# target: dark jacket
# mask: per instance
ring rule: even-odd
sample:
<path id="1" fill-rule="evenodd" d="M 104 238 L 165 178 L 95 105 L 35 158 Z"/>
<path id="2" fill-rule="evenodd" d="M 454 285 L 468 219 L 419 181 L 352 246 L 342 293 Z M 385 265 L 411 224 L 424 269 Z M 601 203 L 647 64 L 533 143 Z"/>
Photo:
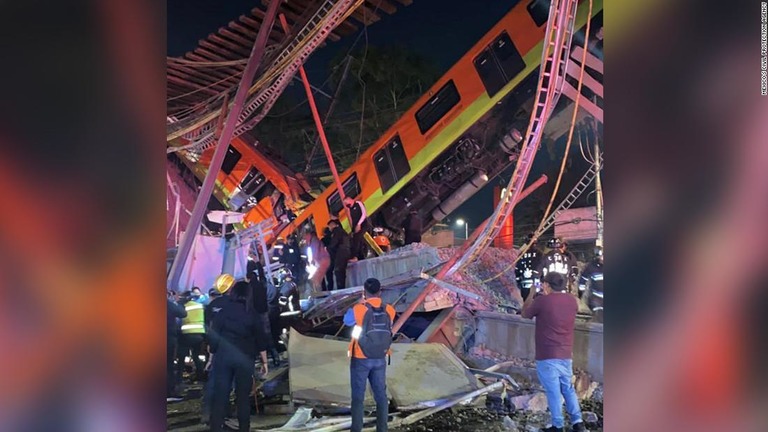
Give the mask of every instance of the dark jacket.
<path id="1" fill-rule="evenodd" d="M 349 257 L 350 253 L 350 239 L 348 234 L 344 230 L 344 229 L 337 225 L 331 232 L 330 241 L 328 247 L 328 251 L 332 258 L 339 257 Z"/>
<path id="2" fill-rule="evenodd" d="M 183 306 L 167 298 L 167 334 L 169 337 L 177 335 L 179 330 L 177 322 L 177 319 L 183 318 L 187 316 L 187 312 Z"/>
<path id="3" fill-rule="evenodd" d="M 204 314 L 205 325 L 207 330 L 211 328 L 212 322 L 217 313 L 220 312 L 226 302 L 228 302 L 229 298 L 227 295 L 222 295 L 214 299 L 205 307 Z"/>
<path id="4" fill-rule="evenodd" d="M 418 215 L 413 213 L 409 213 L 403 223 L 403 227 L 405 236 L 405 244 L 409 244 L 419 242 L 421 242 L 422 228 L 422 224 L 421 220 Z"/>
<path id="5" fill-rule="evenodd" d="M 254 311 L 261 313 L 266 313 L 268 310 L 267 289 L 264 283 L 260 282 L 262 281 L 254 275 L 252 275 L 249 284 L 252 291 Z"/>
<path id="6" fill-rule="evenodd" d="M 350 213 L 352 219 L 352 223 L 351 232 L 355 233 L 354 232 L 354 228 L 359 224 L 362 218 L 361 231 L 369 231 L 372 227 L 368 218 L 367 212 L 364 205 L 361 201 L 355 201 L 351 207 L 349 207 Z"/>
<path id="7" fill-rule="evenodd" d="M 241 299 L 230 299 L 214 317 L 210 337 L 210 344 L 211 352 L 232 355 L 245 355 L 249 358 L 255 359 L 258 353 L 267 349 L 268 341 L 264 339 L 264 332 L 262 328 L 262 322 L 253 309 L 247 310 L 246 306 L 247 300 Z"/>

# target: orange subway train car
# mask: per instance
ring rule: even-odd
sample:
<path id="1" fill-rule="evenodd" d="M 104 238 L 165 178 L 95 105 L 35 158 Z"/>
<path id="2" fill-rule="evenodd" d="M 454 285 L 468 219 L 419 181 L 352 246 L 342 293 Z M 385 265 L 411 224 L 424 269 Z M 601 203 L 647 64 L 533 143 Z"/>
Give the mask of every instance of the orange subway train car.
<path id="1" fill-rule="evenodd" d="M 340 175 L 345 195 L 363 201 L 374 224 L 397 231 L 410 210 L 417 210 L 425 229 L 444 218 L 491 179 L 515 162 L 523 135 L 526 131 L 538 76 L 549 8 L 548 0 L 522 1 L 513 8 L 492 28 L 454 65 L 375 143 L 354 163 Z M 348 223 L 335 185 L 331 185 L 303 210 L 294 221 L 280 232 L 280 236 L 287 236 L 307 222 L 311 222 L 319 233 L 333 215 L 337 213 L 348 230 Z M 602 0 L 594 0 L 592 16 L 588 17 L 587 2 L 581 2 L 577 12 L 574 33 L 582 38 L 585 24 L 589 18 L 593 35 L 602 25 Z M 562 97 L 554 115 L 558 115 L 569 102 Z M 249 221 L 258 221 L 260 216 L 250 215 Z"/>

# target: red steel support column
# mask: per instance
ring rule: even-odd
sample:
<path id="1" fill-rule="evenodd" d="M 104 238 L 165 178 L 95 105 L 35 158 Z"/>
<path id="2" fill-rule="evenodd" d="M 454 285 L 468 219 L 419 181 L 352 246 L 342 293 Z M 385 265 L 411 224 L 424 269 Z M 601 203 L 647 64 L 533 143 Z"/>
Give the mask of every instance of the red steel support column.
<path id="1" fill-rule="evenodd" d="M 499 233 L 494 241 L 494 246 L 499 248 L 510 249 L 514 248 L 514 233 L 513 212 L 509 216 L 504 222 Z M 517 202 L 519 202 L 548 181 L 548 177 L 545 175 L 542 176 L 520 193 Z M 501 188 L 497 186 L 494 190 L 494 206 L 497 206 L 501 198 Z"/>
<path id="2" fill-rule="evenodd" d="M 342 205 L 345 197 L 342 185 L 329 146 L 324 130 L 323 124 L 316 106 L 311 87 L 303 65 L 300 65 L 299 70 L 308 99 L 308 100 L 316 126 L 320 140 L 323 146 L 339 195 Z M 288 34 L 290 30 L 284 15 L 280 14 L 279 18 L 282 26 L 285 33 Z M 351 215 L 347 206 L 342 206 L 346 211 L 351 228 L 352 220 Z"/>
<path id="3" fill-rule="evenodd" d="M 280 0 L 271 0 L 264 18 L 260 26 L 252 51 L 238 87 L 232 107 L 227 117 L 213 156 L 211 163 L 196 201 L 186 230 L 180 244 L 170 272 L 168 284 L 171 289 L 177 290 L 182 270 L 192 246 L 196 234 L 205 214 L 210 197 L 227 151 L 249 90 L 265 51 L 268 36 L 272 28 L 280 2 Z"/>
<path id="4" fill-rule="evenodd" d="M 465 252 L 483 230 L 488 222 L 487 219 L 475 229 L 467 241 L 465 241 L 460 250 L 455 253 L 442 267 L 435 277 L 435 279 L 443 279 L 448 271 Z M 420 305 L 434 288 L 436 284 L 429 282 L 403 313 L 399 316 L 392 329 L 394 334 L 403 326 L 405 322 Z M 515 204 L 520 202 L 524 198 L 547 181 L 547 176 L 543 175 L 539 179 L 519 194 Z"/>

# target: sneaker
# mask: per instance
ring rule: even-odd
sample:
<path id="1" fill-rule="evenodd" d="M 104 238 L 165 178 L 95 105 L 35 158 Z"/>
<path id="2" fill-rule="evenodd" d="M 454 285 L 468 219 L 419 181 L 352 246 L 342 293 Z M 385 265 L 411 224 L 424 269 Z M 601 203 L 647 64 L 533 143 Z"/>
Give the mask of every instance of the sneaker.
<path id="1" fill-rule="evenodd" d="M 586 428 L 584 422 L 579 422 L 573 425 L 572 426 L 571 431 L 574 432 L 589 432 Z"/>
<path id="2" fill-rule="evenodd" d="M 541 432 L 564 432 L 564 429 L 562 428 L 558 428 L 550 425 L 550 426 L 544 429 L 541 429 Z"/>

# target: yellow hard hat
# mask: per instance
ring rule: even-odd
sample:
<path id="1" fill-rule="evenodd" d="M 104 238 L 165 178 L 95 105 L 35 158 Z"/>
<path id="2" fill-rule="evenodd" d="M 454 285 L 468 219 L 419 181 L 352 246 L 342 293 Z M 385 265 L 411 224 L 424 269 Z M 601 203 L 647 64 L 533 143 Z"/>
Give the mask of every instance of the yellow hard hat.
<path id="1" fill-rule="evenodd" d="M 227 274 L 221 274 L 214 283 L 214 287 L 221 293 L 223 294 L 231 288 L 235 282 L 235 278 L 231 275 Z"/>

